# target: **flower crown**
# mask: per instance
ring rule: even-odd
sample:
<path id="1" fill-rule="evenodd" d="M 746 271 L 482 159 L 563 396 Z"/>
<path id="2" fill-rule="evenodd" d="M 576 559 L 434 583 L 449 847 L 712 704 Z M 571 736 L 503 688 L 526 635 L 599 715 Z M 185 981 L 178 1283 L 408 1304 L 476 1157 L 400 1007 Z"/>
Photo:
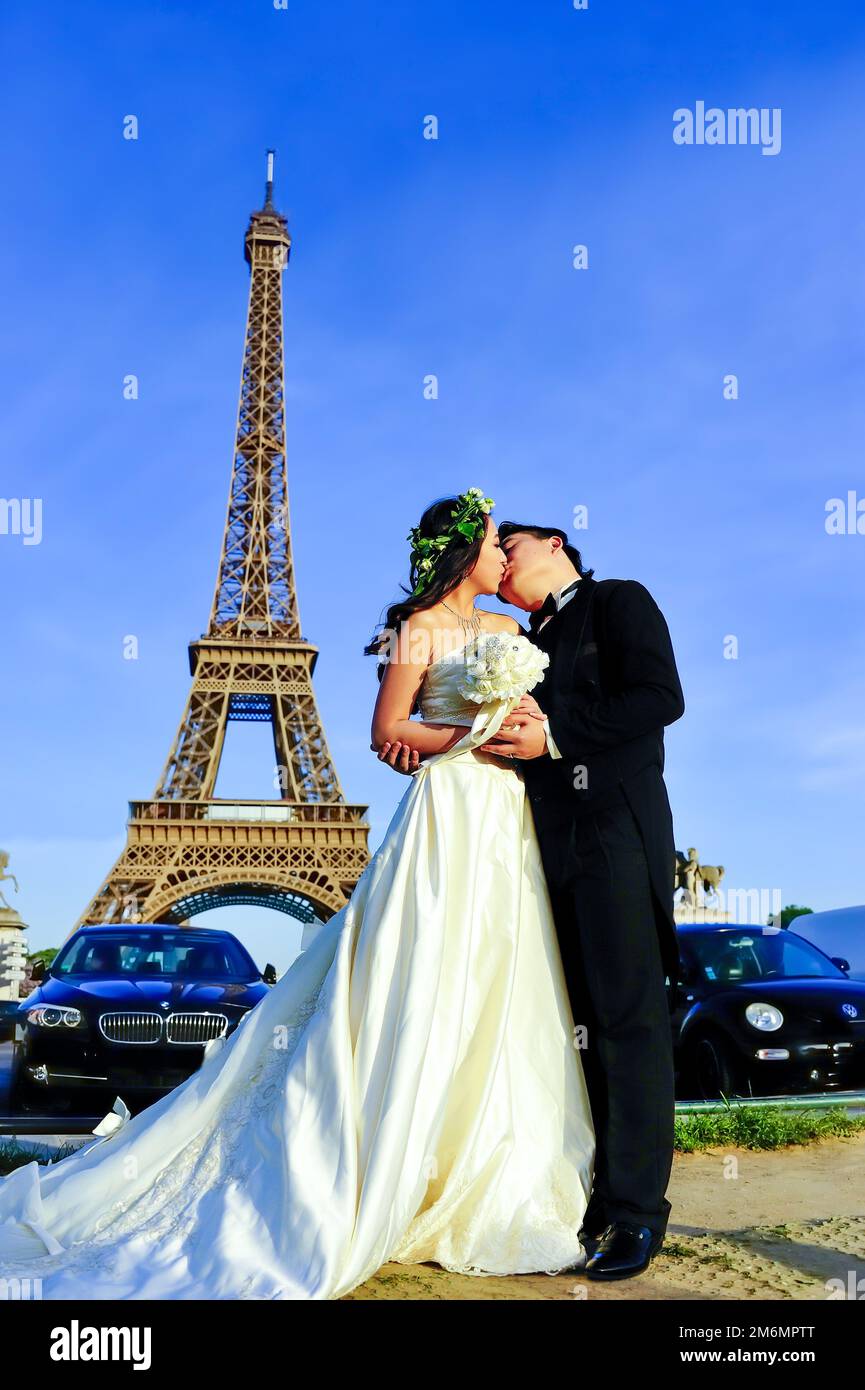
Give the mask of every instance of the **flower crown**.
<path id="1" fill-rule="evenodd" d="M 495 504 L 493 500 L 484 496 L 480 488 L 472 488 L 457 497 L 457 505 L 451 513 L 452 522 L 445 530 L 434 537 L 422 536 L 418 526 L 413 527 L 407 538 L 412 544 L 410 567 L 416 574 L 416 582 L 411 596 L 415 597 L 424 591 L 434 579 L 436 569 L 444 551 L 457 536 L 462 537 L 466 543 L 471 543 L 484 533 L 485 525 L 484 516 L 490 512 Z"/>

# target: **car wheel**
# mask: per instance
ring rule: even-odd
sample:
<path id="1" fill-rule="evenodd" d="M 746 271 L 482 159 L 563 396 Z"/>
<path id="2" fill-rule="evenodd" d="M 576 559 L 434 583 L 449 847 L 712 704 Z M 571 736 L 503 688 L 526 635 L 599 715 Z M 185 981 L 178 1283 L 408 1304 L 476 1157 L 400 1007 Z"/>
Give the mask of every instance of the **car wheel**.
<path id="1" fill-rule="evenodd" d="M 726 1041 L 716 1034 L 704 1034 L 693 1043 L 691 1058 L 691 1072 L 696 1086 L 698 1098 L 706 1100 L 715 1100 L 725 1096 L 734 1096 L 744 1089 L 739 1068 Z"/>

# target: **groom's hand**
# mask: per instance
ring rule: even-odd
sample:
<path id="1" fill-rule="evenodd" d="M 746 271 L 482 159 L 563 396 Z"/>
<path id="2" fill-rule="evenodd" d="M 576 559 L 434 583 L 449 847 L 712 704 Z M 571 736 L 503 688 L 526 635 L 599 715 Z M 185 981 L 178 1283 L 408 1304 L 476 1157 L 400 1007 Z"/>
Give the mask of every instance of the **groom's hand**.
<path id="1" fill-rule="evenodd" d="M 518 727 L 514 728 L 516 711 L 507 719 L 507 731 L 503 728 L 493 739 L 482 745 L 484 751 L 518 759 L 529 759 L 545 755 L 548 751 L 542 718 L 521 716 Z"/>
<path id="2" fill-rule="evenodd" d="M 374 743 L 370 744 L 372 751 L 377 751 L 378 760 L 385 762 L 395 770 L 402 773 L 410 774 L 418 770 L 420 758 L 418 750 L 400 742 L 384 742 L 379 750 Z"/>
<path id="3" fill-rule="evenodd" d="M 527 693 L 521 697 L 519 702 L 513 712 L 515 715 L 524 714 L 528 714 L 537 719 L 542 720 L 546 717 L 545 713 L 540 707 L 534 697 Z"/>

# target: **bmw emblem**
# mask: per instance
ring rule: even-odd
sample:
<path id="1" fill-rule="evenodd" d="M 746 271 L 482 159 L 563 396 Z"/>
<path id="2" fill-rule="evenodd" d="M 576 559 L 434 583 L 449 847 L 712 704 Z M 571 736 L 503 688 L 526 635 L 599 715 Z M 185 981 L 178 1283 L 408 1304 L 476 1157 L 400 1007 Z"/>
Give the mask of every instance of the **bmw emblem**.
<path id="1" fill-rule="evenodd" d="M 841 1010 L 848 1018 L 858 1018 L 858 1010 L 856 1006 L 850 1003 L 845 1003 L 841 1006 Z"/>
<path id="2" fill-rule="evenodd" d="M 167 1010 L 169 1007 L 169 1003 L 165 1001 L 161 1001 L 160 1006 L 163 1010 Z M 846 1008 L 849 1006 L 843 1006 Z"/>

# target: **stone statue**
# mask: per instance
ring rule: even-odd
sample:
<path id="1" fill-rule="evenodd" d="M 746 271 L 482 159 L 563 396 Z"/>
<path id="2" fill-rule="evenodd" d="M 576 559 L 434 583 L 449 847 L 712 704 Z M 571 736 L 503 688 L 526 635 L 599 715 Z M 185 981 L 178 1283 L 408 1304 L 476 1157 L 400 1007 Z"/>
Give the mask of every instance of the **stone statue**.
<path id="1" fill-rule="evenodd" d="M 683 891 L 681 902 L 690 907 L 702 906 L 707 895 L 717 898 L 720 884 L 725 872 L 724 866 L 705 866 L 700 864 L 698 851 L 692 847 L 688 850 L 687 860 L 677 849 L 674 873 L 674 894 L 680 887 Z"/>
<path id="2" fill-rule="evenodd" d="M 674 879 L 674 892 L 680 888 L 683 889 L 683 900 L 690 905 L 697 905 L 697 886 L 699 870 L 698 857 L 698 851 L 694 848 L 689 848 L 687 860 L 677 849 Z"/>
<path id="3" fill-rule="evenodd" d="M 15 887 L 15 891 L 19 892 L 19 886 L 14 874 L 7 874 L 5 871 L 9 862 L 9 853 L 4 850 L 0 850 L 0 881 L 12 881 Z M 12 911 L 1 890 L 0 893 L 0 902 L 7 910 Z"/>
<path id="4" fill-rule="evenodd" d="M 725 870 L 723 866 L 701 866 L 700 871 L 704 893 L 717 898 L 721 880 L 724 876 Z"/>

